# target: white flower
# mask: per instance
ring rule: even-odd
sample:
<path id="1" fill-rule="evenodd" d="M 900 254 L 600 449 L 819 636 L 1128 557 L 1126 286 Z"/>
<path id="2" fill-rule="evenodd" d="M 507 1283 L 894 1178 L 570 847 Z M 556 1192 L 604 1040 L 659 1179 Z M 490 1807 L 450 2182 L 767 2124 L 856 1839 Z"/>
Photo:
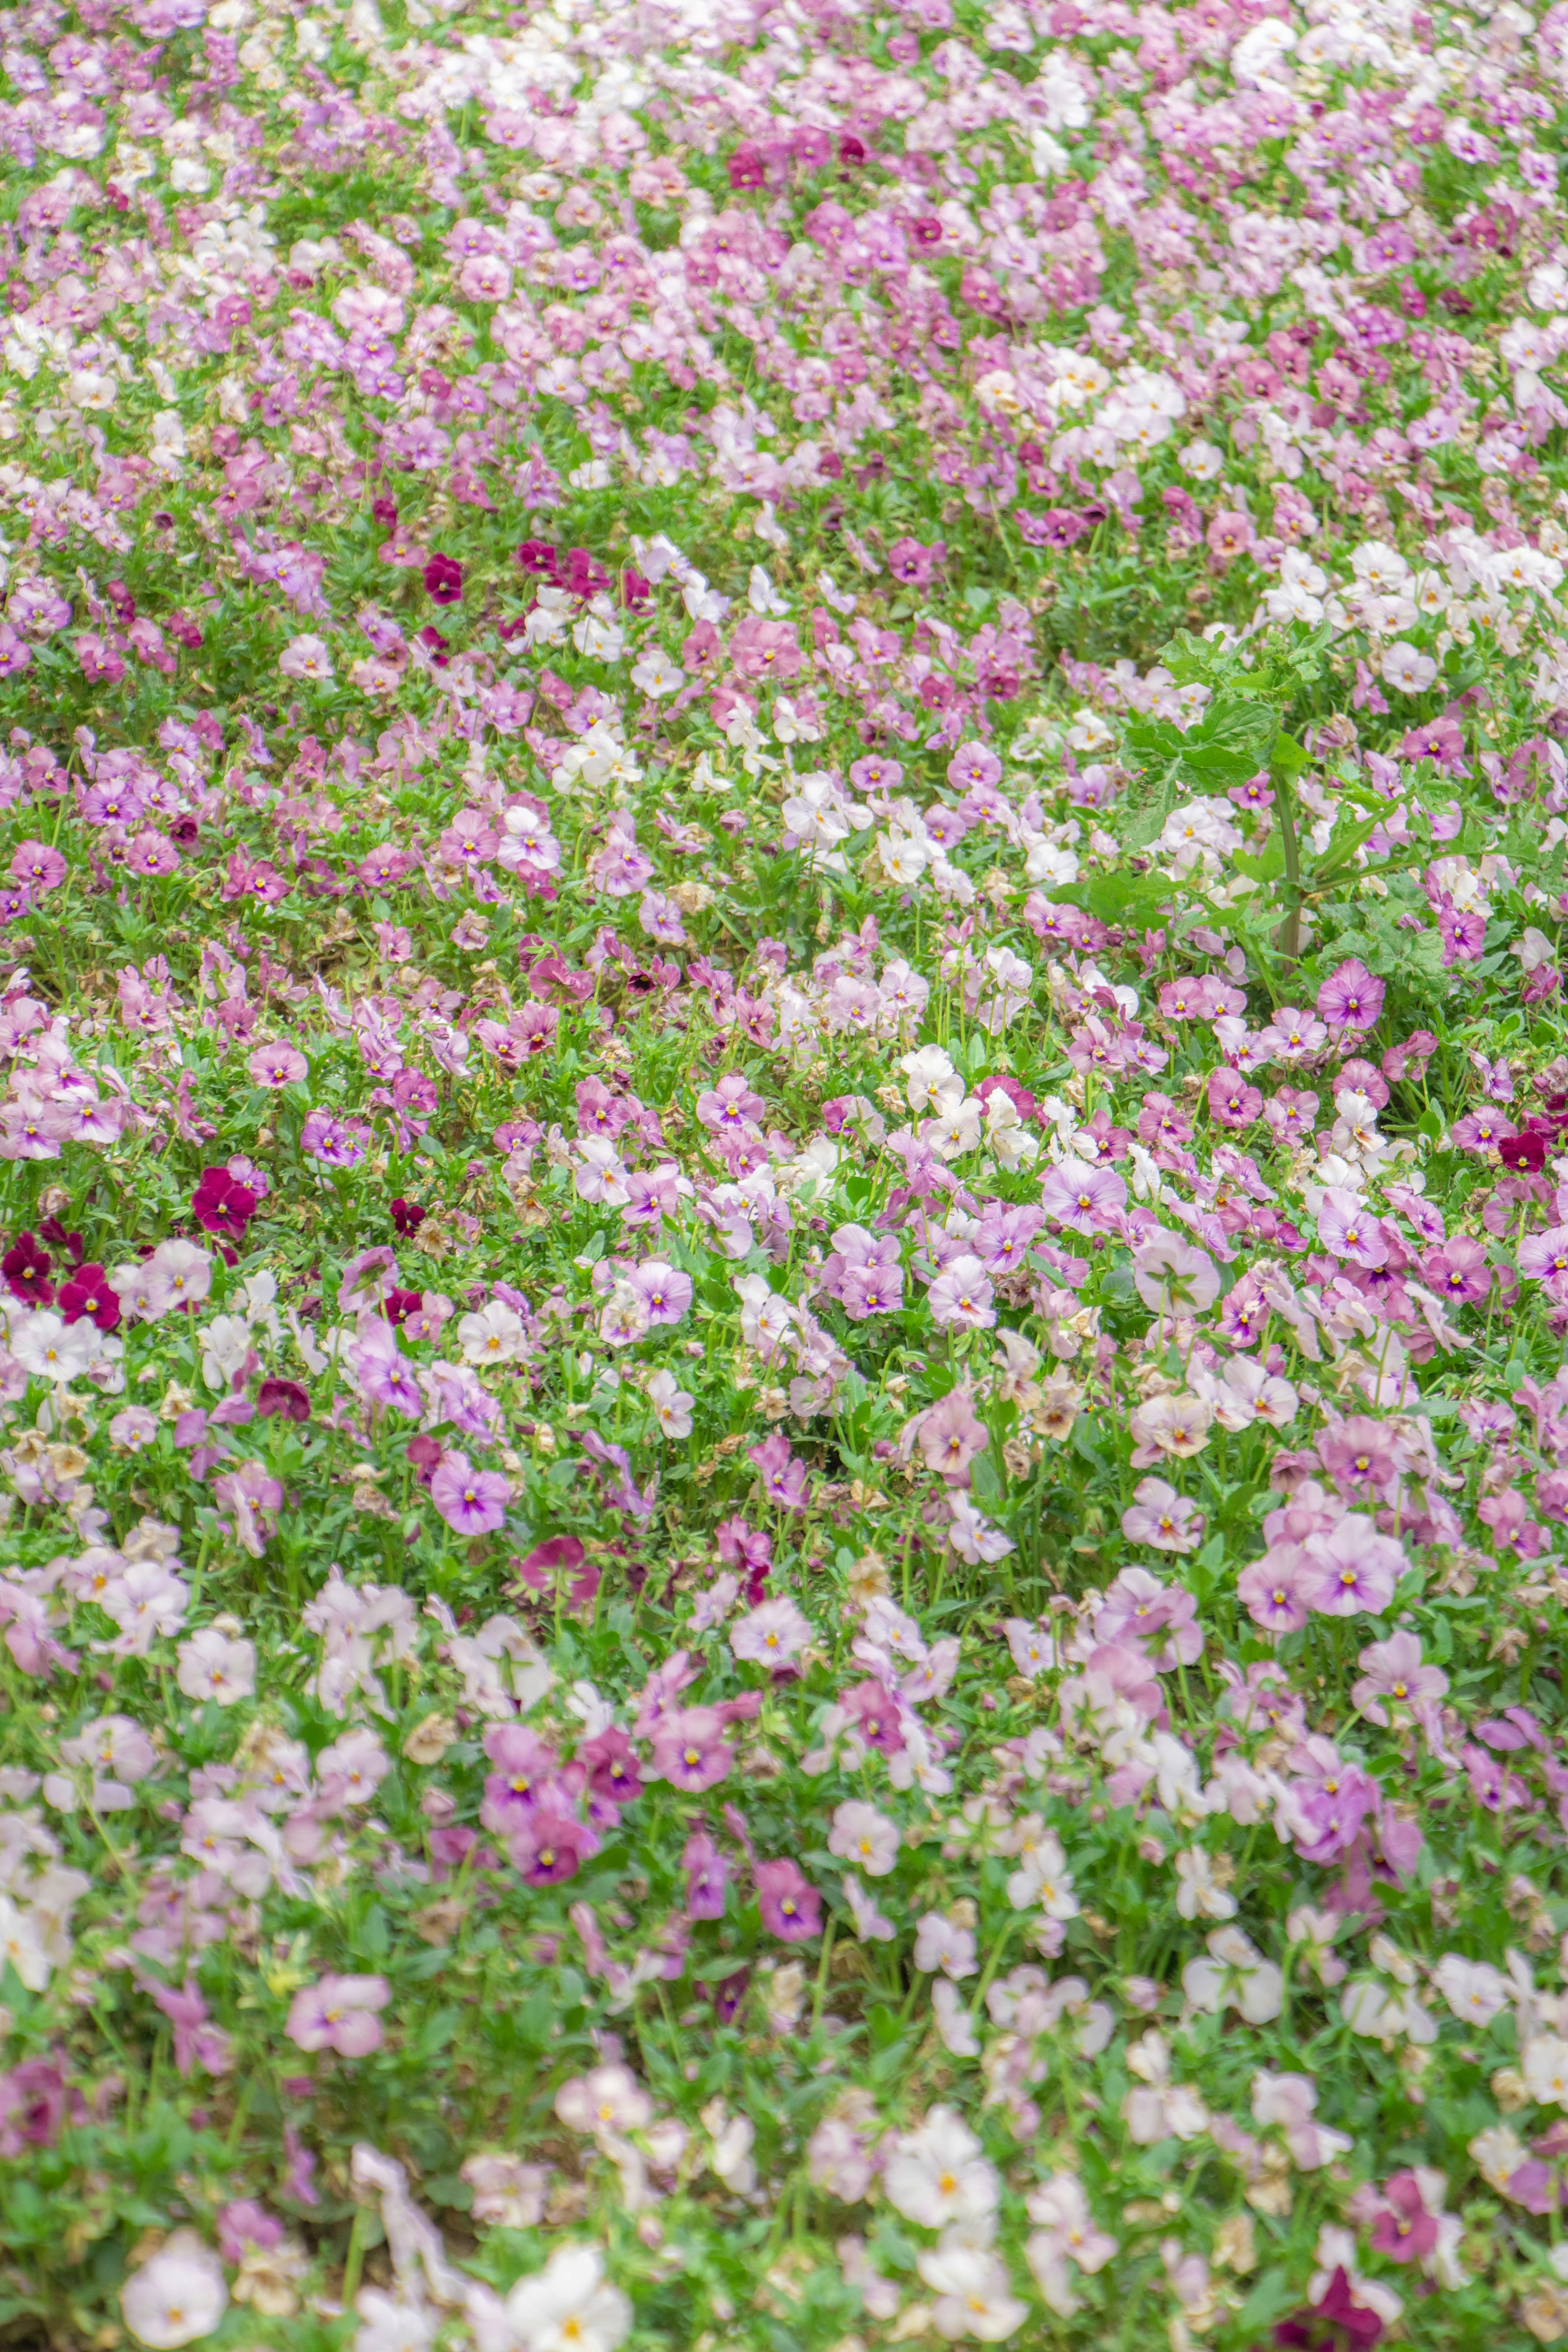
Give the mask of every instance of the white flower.
<path id="1" fill-rule="evenodd" d="M 931 853 L 924 837 L 900 832 L 877 834 L 875 845 L 885 879 L 905 888 L 913 887 L 924 873 L 930 861 Z"/>
<path id="2" fill-rule="evenodd" d="M 907 1096 L 911 1108 L 918 1111 L 929 1109 L 938 1113 L 963 1099 L 965 1087 L 948 1055 L 940 1046 L 927 1045 L 900 1056 L 899 1066 L 905 1074 Z"/>
<path id="3" fill-rule="evenodd" d="M 255 1694 L 257 1653 L 251 1641 L 232 1638 L 216 1627 L 206 1627 L 179 1646 L 177 1679 L 181 1691 L 198 1703 L 211 1700 L 226 1707 Z"/>
<path id="4" fill-rule="evenodd" d="M 121 2289 L 121 2307 L 126 2325 L 137 2341 L 160 2352 L 204 2338 L 216 2331 L 229 2305 L 221 2259 L 190 2230 L 179 2230 Z"/>
<path id="5" fill-rule="evenodd" d="M 8 1962 L 23 1984 L 35 1992 L 46 1990 L 51 1968 L 33 1920 L 7 1896 L 0 1894 L 0 1969 Z"/>
<path id="6" fill-rule="evenodd" d="M 1195 1958 L 1184 1964 L 1182 1981 L 1186 1996 L 1195 2008 L 1213 2013 L 1229 2006 L 1237 2009 L 1247 2023 L 1268 2022 L 1280 2014 L 1284 1981 L 1281 1969 L 1260 1956 L 1246 1936 L 1235 1927 L 1221 1927 L 1207 1937 L 1210 1958 Z"/>
<path id="7" fill-rule="evenodd" d="M 516 1310 L 500 1299 L 491 1299 L 485 1307 L 460 1318 L 457 1328 L 465 1360 L 473 1364 L 507 1362 L 515 1359 L 521 1350 L 525 1329 Z"/>
<path id="8" fill-rule="evenodd" d="M 692 1394 L 682 1390 L 672 1372 L 662 1369 L 649 1375 L 645 1386 L 645 1393 L 666 1438 L 672 1441 L 683 1440 L 690 1435 L 695 1399 Z"/>
<path id="9" fill-rule="evenodd" d="M 918 2266 L 922 2280 L 938 2293 L 931 2313 L 931 2324 L 938 2335 L 950 2341 L 963 2339 L 999 2343 L 1014 2334 L 1028 2316 L 1027 2306 L 1012 2293 L 1010 2278 L 1001 2259 L 989 2249 L 954 2242 L 919 2254 Z"/>
<path id="10" fill-rule="evenodd" d="M 1568 2108 L 1568 2041 L 1558 2035 L 1540 2035 L 1531 2038 L 1524 2046 L 1522 2070 L 1525 2083 L 1532 2099 L 1541 2104 L 1552 2103 Z"/>
<path id="11" fill-rule="evenodd" d="M 555 2249 L 543 2271 L 519 2281 L 507 2298 L 505 2315 L 526 2352 L 614 2352 L 629 2331 L 633 2312 L 627 2297 L 604 2276 L 604 2259 L 598 2247 L 570 2243 Z"/>
<path id="12" fill-rule="evenodd" d="M 644 653 L 630 673 L 632 680 L 645 694 L 657 698 L 675 692 L 685 681 L 686 675 L 679 666 L 659 647 L 654 646 Z"/>
<path id="13" fill-rule="evenodd" d="M 10 1341 L 11 1352 L 28 1374 L 66 1384 L 82 1375 L 95 1358 L 94 1327 L 84 1318 L 68 1327 L 57 1313 L 45 1309 L 28 1315 L 14 1327 Z"/>
<path id="14" fill-rule="evenodd" d="M 1178 1853 L 1174 1864 L 1180 1884 L 1175 1905 L 1183 1918 L 1205 1917 L 1224 1920 L 1235 1916 L 1237 1902 L 1215 1876 L 1212 1858 L 1204 1849 L 1195 1846 Z"/>
<path id="15" fill-rule="evenodd" d="M 994 2212 L 1000 2193 L 997 2175 L 982 2152 L 981 2144 L 952 2109 L 940 2105 L 932 2108 L 921 2126 L 898 2137 L 883 2178 L 888 2200 L 902 2216 L 929 2228 L 939 2228 L 952 2221 L 981 2221 Z"/>

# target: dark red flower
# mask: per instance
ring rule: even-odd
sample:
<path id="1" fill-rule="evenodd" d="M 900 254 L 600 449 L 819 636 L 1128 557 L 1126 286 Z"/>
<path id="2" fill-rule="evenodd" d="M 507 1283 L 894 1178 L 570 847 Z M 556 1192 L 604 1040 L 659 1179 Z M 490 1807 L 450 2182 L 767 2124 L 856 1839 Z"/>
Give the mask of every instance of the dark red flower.
<path id="1" fill-rule="evenodd" d="M 258 1204 L 257 1194 L 230 1175 L 226 1168 L 206 1168 L 193 1196 L 192 1210 L 201 1226 L 213 1234 L 241 1241 Z"/>
<path id="2" fill-rule="evenodd" d="M 943 226 L 940 219 L 934 216 L 921 216 L 913 222 L 913 233 L 918 244 L 931 248 L 940 243 L 943 234 Z"/>
<path id="3" fill-rule="evenodd" d="M 54 1300 L 54 1287 L 49 1279 L 53 1262 L 31 1231 L 24 1231 L 0 1259 L 0 1270 L 12 1295 L 31 1304 L 48 1305 Z"/>
<path id="4" fill-rule="evenodd" d="M 93 1264 L 79 1266 L 59 1288 L 58 1304 L 67 1325 L 84 1318 L 91 1320 L 101 1332 L 112 1331 L 121 1321 L 121 1308 L 118 1295 L 110 1287 L 103 1265 Z"/>
<path id="5" fill-rule="evenodd" d="M 1505 1167 L 1516 1172 L 1538 1173 L 1543 1168 L 1550 1146 L 1548 1137 L 1541 1132 L 1526 1130 L 1508 1139 L 1498 1146 L 1500 1158 Z"/>
<path id="6" fill-rule="evenodd" d="M 84 1256 L 83 1236 L 79 1232 L 68 1233 L 58 1218 L 51 1215 L 41 1220 L 37 1230 L 39 1239 L 52 1248 L 58 1248 L 67 1253 L 73 1266 L 80 1266 Z"/>
<path id="7" fill-rule="evenodd" d="M 560 574 L 561 583 L 568 593 L 585 600 L 607 587 L 610 578 L 605 568 L 594 560 L 587 550 L 579 547 L 569 550 Z"/>
<path id="8" fill-rule="evenodd" d="M 395 1229 L 400 1237 L 408 1238 L 416 1234 L 428 1213 L 425 1208 L 400 1196 L 391 1202 L 390 1212 Z"/>
<path id="9" fill-rule="evenodd" d="M 1382 2340 L 1384 2325 L 1375 2313 L 1353 2302 L 1348 2274 L 1342 2267 L 1337 2268 L 1321 2302 L 1300 2315 L 1275 2326 L 1274 2343 L 1289 2352 L 1361 2352 Z"/>
<path id="10" fill-rule="evenodd" d="M 388 1319 L 395 1326 L 399 1326 L 421 1307 L 422 1294 L 416 1291 L 401 1288 L 393 1288 L 383 1301 L 383 1310 Z"/>
<path id="11" fill-rule="evenodd" d="M 395 499 L 384 494 L 377 496 L 373 501 L 372 513 L 374 520 L 381 526 L 390 530 L 395 529 L 398 519 L 398 509 Z"/>
<path id="12" fill-rule="evenodd" d="M 647 608 L 651 596 L 651 583 L 634 569 L 628 568 L 624 572 L 622 584 L 622 601 L 629 611 L 639 612 Z"/>
<path id="13" fill-rule="evenodd" d="M 260 1417 L 279 1416 L 296 1423 L 304 1423 L 311 1417 L 309 1392 L 302 1384 L 286 1378 L 270 1377 L 262 1381 L 257 1395 L 256 1409 Z"/>
<path id="14" fill-rule="evenodd" d="M 433 601 L 444 606 L 460 602 L 463 591 L 463 572 L 461 564 L 454 558 L 438 553 L 432 556 L 424 567 L 423 577 L 425 585 Z"/>
<path id="15" fill-rule="evenodd" d="M 758 188 L 763 185 L 765 175 L 763 160 L 759 150 L 749 142 L 742 142 L 728 159 L 727 169 L 730 184 L 734 192 Z"/>
<path id="16" fill-rule="evenodd" d="M 530 538 L 517 551 L 517 561 L 525 572 L 536 577 L 553 580 L 557 567 L 556 549 L 552 543 Z"/>

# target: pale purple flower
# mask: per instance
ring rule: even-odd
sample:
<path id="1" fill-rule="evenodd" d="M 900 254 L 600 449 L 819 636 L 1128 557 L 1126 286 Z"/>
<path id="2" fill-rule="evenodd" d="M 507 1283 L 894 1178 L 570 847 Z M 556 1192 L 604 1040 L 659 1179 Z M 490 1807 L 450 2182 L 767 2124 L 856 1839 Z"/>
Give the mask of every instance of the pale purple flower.
<path id="1" fill-rule="evenodd" d="M 936 1328 L 982 1328 L 994 1327 L 996 1318 L 993 1307 L 993 1286 L 979 1258 L 967 1252 L 953 1259 L 931 1285 L 926 1297 Z"/>
<path id="2" fill-rule="evenodd" d="M 224 1707 L 255 1694 L 257 1650 L 252 1641 L 234 1638 L 215 1627 L 206 1627 L 194 1635 L 178 1648 L 178 1686 L 187 1696 L 203 1703 L 210 1700 Z"/>
<path id="3" fill-rule="evenodd" d="M 1360 1196 L 1341 1187 L 1330 1186 L 1325 1191 L 1318 1213 L 1318 1235 L 1322 1247 L 1332 1255 L 1374 1271 L 1387 1263 L 1388 1248 L 1378 1217 Z"/>
<path id="4" fill-rule="evenodd" d="M 1237 1595 L 1255 1622 L 1274 1633 L 1298 1631 L 1309 1621 L 1308 1591 L 1317 1589 L 1318 1572 L 1301 1545 L 1286 1542 L 1272 1545 L 1262 1559 L 1251 1564 L 1237 1576 Z"/>
<path id="5" fill-rule="evenodd" d="M 738 1661 L 761 1664 L 774 1674 L 787 1669 L 812 1639 L 813 1628 L 793 1600 L 784 1595 L 765 1601 L 737 1622 L 730 1633 L 730 1647 Z"/>
<path id="6" fill-rule="evenodd" d="M 1126 1185 L 1111 1168 L 1096 1166 L 1070 1156 L 1048 1171 L 1041 1185 L 1040 1202 L 1047 1216 L 1074 1231 L 1088 1234 L 1114 1230 L 1128 1197 Z"/>
<path id="7" fill-rule="evenodd" d="M 1349 1514 L 1330 1532 L 1308 1538 L 1306 1547 L 1313 1577 L 1305 1596 L 1316 1613 L 1342 1617 L 1361 1613 L 1379 1615 L 1387 1608 L 1406 1563 L 1399 1542 L 1381 1533 L 1364 1515 Z"/>
<path id="8" fill-rule="evenodd" d="M 1206 1521 L 1194 1504 L 1164 1480 L 1147 1476 L 1134 1488 L 1134 1502 L 1121 1516 L 1121 1528 L 1129 1542 L 1176 1553 L 1191 1552 L 1202 1542 Z"/>
<path id="9" fill-rule="evenodd" d="M 1143 1304 L 1163 1315 L 1193 1315 L 1204 1312 L 1220 1294 L 1220 1278 L 1214 1261 L 1206 1251 L 1163 1229 L 1149 1235 L 1133 1253 L 1133 1284 Z"/>
<path id="10" fill-rule="evenodd" d="M 1449 1686 L 1448 1676 L 1438 1667 L 1423 1664 L 1420 1639 L 1409 1631 L 1400 1630 L 1385 1641 L 1369 1644 L 1359 1655 L 1363 1673 L 1351 1689 L 1352 1705 L 1370 1720 L 1383 1727 L 1390 1723 L 1387 1701 L 1409 1708 L 1430 1704 L 1446 1694 Z"/>
<path id="11" fill-rule="evenodd" d="M 326 1974 L 314 1984 L 300 1989 L 293 1997 L 284 2030 L 290 2040 L 309 2053 L 329 2048 L 343 2057 L 361 2057 L 377 2049 L 383 2041 L 383 2029 L 377 2013 L 391 2001 L 391 1989 L 384 1977 Z"/>
<path id="12" fill-rule="evenodd" d="M 637 1265 L 625 1279 L 646 1304 L 650 1326 L 679 1324 L 689 1310 L 694 1294 L 690 1276 L 655 1257 Z"/>
<path id="13" fill-rule="evenodd" d="M 919 1417 L 918 1440 L 927 1468 L 941 1475 L 950 1485 L 969 1486 L 971 1463 L 990 1445 L 990 1432 L 975 1416 L 971 1390 L 962 1385 L 952 1390 Z"/>

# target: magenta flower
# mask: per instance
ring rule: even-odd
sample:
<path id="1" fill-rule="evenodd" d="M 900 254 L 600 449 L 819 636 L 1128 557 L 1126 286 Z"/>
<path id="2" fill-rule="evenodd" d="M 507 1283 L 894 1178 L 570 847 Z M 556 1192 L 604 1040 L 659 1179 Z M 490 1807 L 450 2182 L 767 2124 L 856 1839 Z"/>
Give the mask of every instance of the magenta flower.
<path id="1" fill-rule="evenodd" d="M 463 566 L 457 560 L 443 554 L 433 554 L 423 568 L 424 583 L 433 601 L 441 605 L 448 605 L 460 601 L 463 593 Z"/>
<path id="2" fill-rule="evenodd" d="M 1342 963 L 1319 988 L 1315 1009 L 1331 1028 L 1369 1030 L 1375 1025 L 1385 996 L 1385 982 L 1370 973 L 1359 960 L 1352 958 Z"/>
<path id="3" fill-rule="evenodd" d="M 1426 2206 L 1415 2174 L 1407 2170 L 1391 2177 L 1384 2191 L 1384 2203 L 1370 2234 L 1373 2249 L 1401 2263 L 1423 2259 L 1436 2249 L 1439 2235 L 1438 2221 Z"/>
<path id="4" fill-rule="evenodd" d="M 758 1863 L 753 1869 L 753 1882 L 764 1928 L 782 1940 L 792 1942 L 811 1939 L 821 1931 L 821 1898 L 792 1861 L 783 1858 Z"/>
<path id="5" fill-rule="evenodd" d="M 429 1484 L 431 1498 L 444 1521 L 460 1534 L 470 1536 L 489 1533 L 502 1525 L 510 1492 L 509 1480 L 500 1473 L 475 1470 L 463 1452 L 453 1448 L 444 1453 Z"/>
<path id="6" fill-rule="evenodd" d="M 598 1851 L 599 1838 L 589 1826 L 561 1811 L 543 1806 L 527 1815 L 510 1841 L 509 1853 L 515 1867 L 531 1885 L 548 1885 L 561 1883 L 575 1875 L 583 1860 Z"/>
<path id="7" fill-rule="evenodd" d="M 329 1974 L 295 1993 L 284 2029 L 289 2039 L 308 2052 L 330 2049 L 345 2057 L 361 2057 L 375 2050 L 383 2041 L 383 2031 L 377 2013 L 390 2002 L 392 1990 L 384 1977 Z"/>
<path id="8" fill-rule="evenodd" d="M 56 887 L 64 880 L 68 869 L 66 858 L 58 849 L 38 840 L 30 839 L 18 845 L 10 861 L 9 871 L 17 882 L 31 892 L 45 893 Z"/>

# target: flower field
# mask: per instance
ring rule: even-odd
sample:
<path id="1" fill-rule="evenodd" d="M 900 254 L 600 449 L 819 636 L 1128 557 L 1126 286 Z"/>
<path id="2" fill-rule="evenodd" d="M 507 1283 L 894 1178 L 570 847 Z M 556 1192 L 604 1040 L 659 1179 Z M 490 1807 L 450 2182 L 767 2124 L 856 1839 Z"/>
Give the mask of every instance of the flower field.
<path id="1" fill-rule="evenodd" d="M 1157 0 L 563 0 L 502 10 L 425 0 L 22 0 L 0 40 L 0 2351 L 847 2352 L 940 2341 L 1117 2352 L 1568 2344 L 1568 1038 L 1562 981 L 1568 844 L 1568 4 Z"/>

